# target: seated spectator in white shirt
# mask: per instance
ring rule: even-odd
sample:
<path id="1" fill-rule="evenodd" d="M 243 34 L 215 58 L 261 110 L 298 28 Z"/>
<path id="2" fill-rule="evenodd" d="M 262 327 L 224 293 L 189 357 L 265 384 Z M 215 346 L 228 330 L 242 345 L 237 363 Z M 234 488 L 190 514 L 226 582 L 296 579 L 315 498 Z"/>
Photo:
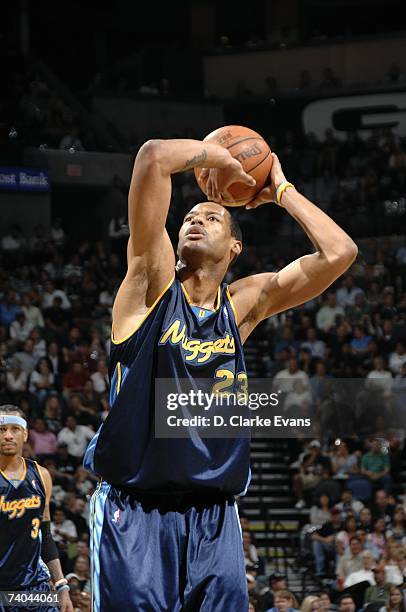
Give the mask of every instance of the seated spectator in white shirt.
<path id="1" fill-rule="evenodd" d="M 49 308 L 53 305 L 53 301 L 55 297 L 59 297 L 62 301 L 62 308 L 65 310 L 70 308 L 71 304 L 65 292 L 60 289 L 56 289 L 54 283 L 51 281 L 47 281 L 45 285 L 45 289 L 43 293 L 42 302 L 42 308 L 45 309 Z"/>
<path id="2" fill-rule="evenodd" d="M 90 378 L 93 384 L 93 388 L 95 392 L 99 394 L 103 393 L 108 390 L 109 386 L 109 382 L 108 369 L 106 363 L 104 359 L 99 359 L 97 366 L 97 371 L 91 374 Z"/>
<path id="3" fill-rule="evenodd" d="M 327 332 L 335 325 L 336 321 L 336 317 L 339 315 L 344 316 L 344 308 L 337 304 L 337 299 L 335 293 L 329 290 L 326 301 L 316 314 L 316 324 L 317 328 L 325 332 Z"/>
<path id="4" fill-rule="evenodd" d="M 16 318 L 11 324 L 9 330 L 10 337 L 13 343 L 24 342 L 29 336 L 32 330 L 32 325 L 26 318 L 24 312 L 20 312 L 16 314 Z"/>
<path id="5" fill-rule="evenodd" d="M 53 538 L 56 543 L 67 542 L 75 542 L 78 537 L 77 530 L 72 520 L 66 519 L 65 511 L 61 508 L 56 508 L 53 514 L 51 525 L 51 533 Z"/>
<path id="6" fill-rule="evenodd" d="M 395 350 L 390 354 L 389 359 L 389 368 L 394 375 L 399 374 L 404 363 L 406 363 L 406 352 L 404 344 L 401 341 L 396 344 Z"/>
<path id="7" fill-rule="evenodd" d="M 355 302 L 355 297 L 357 293 L 363 293 L 363 290 L 359 287 L 355 286 L 353 277 L 351 274 L 347 274 L 342 281 L 341 286 L 336 292 L 337 303 L 344 308 L 347 306 L 353 306 Z"/>
<path id="8" fill-rule="evenodd" d="M 293 381 L 299 379 L 309 388 L 309 379 L 307 374 L 303 371 L 299 369 L 297 360 L 295 357 L 291 357 L 288 362 L 288 368 L 282 370 L 278 372 L 275 376 L 273 380 L 273 387 L 286 393 L 293 391 Z"/>
<path id="9" fill-rule="evenodd" d="M 26 293 L 22 295 L 21 304 L 21 309 L 25 316 L 28 323 L 30 323 L 32 328 L 37 327 L 44 327 L 44 320 L 42 314 L 40 310 L 37 306 L 33 305 L 30 294 Z"/>
<path id="10" fill-rule="evenodd" d="M 348 588 L 356 584 L 363 582 L 369 582 L 370 585 L 375 585 L 375 578 L 374 574 L 373 569 L 375 565 L 375 561 L 372 552 L 369 550 L 365 550 L 361 552 L 362 564 L 363 565 L 362 569 L 351 572 L 346 578 L 344 582 L 344 587 Z"/>
<path id="11" fill-rule="evenodd" d="M 315 328 L 311 328 L 306 331 L 307 340 L 301 343 L 301 348 L 305 348 L 309 349 L 313 358 L 319 358 L 324 359 L 326 352 L 326 346 L 324 341 L 318 339 L 317 334 Z"/>
<path id="12" fill-rule="evenodd" d="M 86 426 L 77 424 L 77 419 L 73 416 L 68 416 L 66 420 L 66 426 L 58 433 L 58 443 L 66 443 L 69 455 L 81 459 L 83 456 L 87 447 L 88 442 L 94 437 L 94 431 L 90 428 Z"/>
<path id="13" fill-rule="evenodd" d="M 365 387 L 371 391 L 377 390 L 383 392 L 390 393 L 392 386 L 392 373 L 388 371 L 385 367 L 385 360 L 381 357 L 377 356 L 374 360 L 374 369 L 370 371 L 367 375 L 365 383 Z"/>
<path id="14" fill-rule="evenodd" d="M 343 489 L 341 496 L 341 501 L 334 506 L 342 512 L 343 519 L 347 513 L 353 513 L 357 518 L 361 511 L 365 507 L 361 501 L 353 499 L 352 491 L 348 489 Z"/>
<path id="15" fill-rule="evenodd" d="M 21 365 L 17 358 L 10 362 L 10 367 L 6 373 L 6 386 L 7 390 L 13 393 L 22 393 L 26 391 L 27 385 L 28 373 L 21 369 Z"/>

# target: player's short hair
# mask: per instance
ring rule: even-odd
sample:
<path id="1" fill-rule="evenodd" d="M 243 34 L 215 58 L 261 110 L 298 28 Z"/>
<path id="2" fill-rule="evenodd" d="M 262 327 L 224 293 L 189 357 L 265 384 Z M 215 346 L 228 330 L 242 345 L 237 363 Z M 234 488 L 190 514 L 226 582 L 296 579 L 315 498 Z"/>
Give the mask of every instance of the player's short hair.
<path id="1" fill-rule="evenodd" d="M 232 237 L 242 242 L 242 233 L 241 228 L 236 217 L 229 211 L 230 219 L 229 221 L 230 225 L 230 230 Z"/>
<path id="2" fill-rule="evenodd" d="M 7 415 L 14 415 L 16 414 L 24 419 L 26 419 L 26 415 L 25 415 L 24 411 L 17 406 L 10 404 L 6 404 L 4 405 L 0 405 L 0 414 Z"/>

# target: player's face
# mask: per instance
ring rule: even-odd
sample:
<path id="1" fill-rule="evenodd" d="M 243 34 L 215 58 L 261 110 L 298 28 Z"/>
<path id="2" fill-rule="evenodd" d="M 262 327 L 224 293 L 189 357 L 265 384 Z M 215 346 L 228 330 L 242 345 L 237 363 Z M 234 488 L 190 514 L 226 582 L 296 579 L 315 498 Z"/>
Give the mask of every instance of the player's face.
<path id="1" fill-rule="evenodd" d="M 24 443 L 27 439 L 27 431 L 19 425 L 9 424 L 9 425 L 0 425 L 0 455 L 7 456 L 21 455 L 22 453 Z"/>
<path id="2" fill-rule="evenodd" d="M 182 261 L 188 262 L 192 258 L 196 257 L 196 255 L 205 257 L 209 256 L 212 261 L 219 262 L 229 255 L 237 242 L 231 235 L 229 213 L 224 207 L 216 203 L 206 202 L 195 206 L 186 215 L 180 230 L 179 235 L 178 254 Z"/>

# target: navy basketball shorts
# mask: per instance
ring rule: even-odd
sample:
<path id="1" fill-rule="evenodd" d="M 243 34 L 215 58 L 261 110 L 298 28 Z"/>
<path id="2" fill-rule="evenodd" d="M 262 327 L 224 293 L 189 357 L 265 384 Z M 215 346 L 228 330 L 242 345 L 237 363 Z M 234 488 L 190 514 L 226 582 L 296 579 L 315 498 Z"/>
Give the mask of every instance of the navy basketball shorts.
<path id="1" fill-rule="evenodd" d="M 235 503 L 232 497 L 214 497 L 204 492 L 192 493 L 151 495 L 115 487 L 103 482 L 98 487 L 92 498 L 90 506 L 92 605 L 91 612 L 116 612 L 121 609 L 130 612 L 248 612 L 248 597 L 241 531 Z"/>
<path id="2" fill-rule="evenodd" d="M 46 602 L 46 595 L 50 595 L 51 591 L 48 580 L 46 580 L 31 586 L 23 587 L 18 591 L 30 594 L 34 596 L 30 606 L 24 605 L 22 602 L 21 605 L 11 605 L 3 606 L 0 602 L 0 612 L 59 612 L 60 608 L 56 604 L 52 605 L 49 603 L 40 604 L 44 597 Z M 4 591 L 11 594 L 14 591 L 1 588 L 0 590 Z M 35 597 L 37 594 L 38 598 Z"/>

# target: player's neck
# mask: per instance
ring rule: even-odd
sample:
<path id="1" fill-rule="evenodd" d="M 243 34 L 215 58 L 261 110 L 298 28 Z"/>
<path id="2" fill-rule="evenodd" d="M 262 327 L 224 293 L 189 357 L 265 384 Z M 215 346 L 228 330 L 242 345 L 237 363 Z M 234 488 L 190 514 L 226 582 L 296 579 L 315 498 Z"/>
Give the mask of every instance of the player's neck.
<path id="1" fill-rule="evenodd" d="M 223 278 L 208 270 L 195 270 L 191 271 L 186 268 L 178 275 L 193 305 L 199 306 L 203 308 L 214 309 L 217 305 L 218 288 Z"/>
<path id="2" fill-rule="evenodd" d="M 14 472 L 18 471 L 22 464 L 22 457 L 19 455 L 15 455 L 9 456 L 0 454 L 0 469 L 4 472 Z"/>

